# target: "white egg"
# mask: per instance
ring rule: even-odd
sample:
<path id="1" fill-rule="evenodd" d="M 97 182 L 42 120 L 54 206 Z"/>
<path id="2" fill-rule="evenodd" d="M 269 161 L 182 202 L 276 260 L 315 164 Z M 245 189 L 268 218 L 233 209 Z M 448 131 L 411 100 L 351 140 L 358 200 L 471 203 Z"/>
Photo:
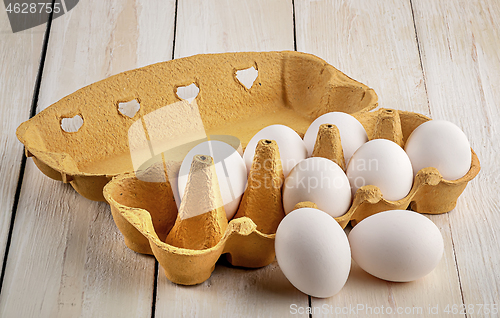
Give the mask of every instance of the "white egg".
<path id="1" fill-rule="evenodd" d="M 362 124 L 354 117 L 346 113 L 338 112 L 330 112 L 319 117 L 315 120 L 312 123 L 309 127 L 304 136 L 304 142 L 307 148 L 308 156 L 312 155 L 320 125 L 325 124 L 334 124 L 339 130 L 345 161 L 347 165 L 354 152 L 362 145 L 368 141 L 368 136 Z"/>
<path id="2" fill-rule="evenodd" d="M 325 298 L 337 294 L 345 284 L 350 271 L 351 261 L 351 254 L 347 236 L 339 224 L 329 215 L 319 210 L 311 208 L 301 208 L 291 212 L 282 220 L 277 229 L 275 240 L 275 246 L 277 262 L 287 279 L 298 289 L 304 293 L 316 297 Z"/>
<path id="3" fill-rule="evenodd" d="M 243 155 L 247 170 L 249 173 L 251 167 L 257 144 L 260 140 L 265 139 L 274 140 L 277 142 L 285 178 L 296 164 L 307 157 L 307 151 L 303 141 L 297 133 L 292 129 L 283 125 L 272 125 L 262 129 L 255 135 L 252 138 L 247 145 Z"/>
<path id="4" fill-rule="evenodd" d="M 357 189 L 365 185 L 374 185 L 380 188 L 382 194 L 385 199 L 395 201 L 406 197 L 411 189 L 413 182 L 413 172 L 410 160 L 405 152 L 400 146 L 393 142 L 385 139 L 376 139 L 368 142 L 363 145 L 354 153 L 348 166 L 346 172 L 351 185 L 353 197 Z"/>
<path id="5" fill-rule="evenodd" d="M 188 176 L 194 155 L 207 155 L 212 157 L 214 161 L 216 173 L 223 202 L 228 221 L 233 217 L 236 212 L 243 193 L 244 193 L 247 181 L 247 176 L 245 164 L 242 158 L 234 148 L 228 144 L 220 141 L 213 140 L 201 143 L 190 150 L 182 162 L 179 173 L 178 182 L 178 188 L 181 199 L 183 197 L 187 182 Z"/>
<path id="6" fill-rule="evenodd" d="M 461 178 L 470 170 L 471 164 L 471 148 L 468 139 L 461 129 L 453 123 L 442 120 L 431 120 L 420 125 L 411 133 L 405 145 L 405 149 L 413 165 L 413 170 L 415 175 L 422 169 L 428 167 L 436 167 L 445 180 L 455 180 Z"/>
<path id="7" fill-rule="evenodd" d="M 323 211 L 334 217 L 339 217 L 347 212 L 351 203 L 351 190 L 348 178 L 342 169 L 334 162 L 328 159 L 317 157 L 313 157 L 304 160 L 297 164 L 292 170 L 285 181 L 283 191 L 283 201 L 284 209 L 286 214 L 290 213 L 296 204 L 300 202 L 307 201 L 313 202 L 317 205 L 318 209 Z"/>
<path id="8" fill-rule="evenodd" d="M 349 239 L 353 260 L 364 270 L 372 275 L 385 280 L 399 282 L 413 281 L 430 273 L 438 264 L 442 257 L 444 248 L 443 238 L 437 226 L 425 216 L 415 212 L 404 210 L 391 210 L 375 214 L 363 220 L 354 227 L 349 234 Z"/>

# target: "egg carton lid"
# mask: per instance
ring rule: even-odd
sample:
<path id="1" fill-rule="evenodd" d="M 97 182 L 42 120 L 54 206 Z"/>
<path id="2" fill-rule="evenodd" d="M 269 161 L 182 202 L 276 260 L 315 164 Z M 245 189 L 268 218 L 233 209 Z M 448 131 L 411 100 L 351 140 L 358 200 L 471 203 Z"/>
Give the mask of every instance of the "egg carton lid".
<path id="1" fill-rule="evenodd" d="M 237 136 L 244 147 L 253 134 L 264 127 L 273 124 L 285 124 L 302 135 L 314 118 L 331 111 L 340 111 L 351 113 L 370 110 L 377 106 L 377 96 L 371 88 L 350 78 L 321 59 L 310 54 L 288 51 L 275 52 L 252 52 L 197 55 L 155 64 L 121 73 L 92 84 L 61 99 L 18 127 L 16 136 L 25 146 L 27 156 L 32 157 L 41 171 L 51 178 L 69 183 L 81 194 L 89 199 L 103 201 L 102 188 L 112 177 L 137 170 L 144 161 L 160 156 L 163 151 L 214 135 L 228 135 Z M 244 78 L 240 77 L 241 73 L 252 69 L 256 71 Z"/>

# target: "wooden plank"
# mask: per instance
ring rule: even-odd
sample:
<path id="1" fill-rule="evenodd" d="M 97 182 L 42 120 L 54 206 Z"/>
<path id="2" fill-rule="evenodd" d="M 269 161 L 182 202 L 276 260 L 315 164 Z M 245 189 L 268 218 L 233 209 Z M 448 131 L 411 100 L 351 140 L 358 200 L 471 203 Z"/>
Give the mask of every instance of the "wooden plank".
<path id="1" fill-rule="evenodd" d="M 28 161 L 15 223 L 0 306 L 0 317 L 150 317 L 155 273 L 154 258 L 137 254 L 126 248 L 121 235 L 113 222 L 109 208 L 105 203 L 92 202 L 80 196 L 69 186 L 49 179 L 40 173 L 31 160 Z M 80 88 L 113 74 L 147 64 L 170 59 L 172 54 L 175 1 L 152 2 L 148 1 L 96 1 L 82 1 L 71 11 L 53 22 L 42 83 L 38 111 Z"/>
<path id="2" fill-rule="evenodd" d="M 260 0 L 251 2 L 239 0 L 235 1 L 229 0 L 223 1 L 179 0 L 178 7 L 177 30 L 175 53 L 175 58 L 183 57 L 201 53 L 216 53 L 242 51 L 260 51 L 293 50 L 294 46 L 293 31 L 293 11 L 291 1 L 287 0 L 278 0 L 270 1 Z"/>
<path id="3" fill-rule="evenodd" d="M 308 298 L 291 285 L 281 271 L 276 261 L 262 269 L 246 269 L 233 267 L 224 260 L 220 260 L 210 278 L 202 284 L 194 286 L 183 286 L 174 284 L 167 279 L 160 267 L 160 272 L 158 276 L 158 290 L 155 317 L 287 317 L 292 311 L 294 304 L 303 308 L 307 307 Z M 297 317 L 307 317 L 307 313 L 303 315 L 296 314 Z"/>
<path id="4" fill-rule="evenodd" d="M 319 56 L 354 78 L 374 88 L 379 97 L 379 105 L 383 107 L 407 110 L 430 115 L 413 22 L 411 6 L 408 1 L 395 0 L 384 2 L 348 1 L 343 3 L 328 1 L 296 1 L 297 41 L 298 50 L 309 52 Z M 425 278 L 409 283 L 390 283 L 373 277 L 365 273 L 353 262 L 350 276 L 343 290 L 336 296 L 323 300 L 312 298 L 312 307 L 317 310 L 313 317 L 331 316 L 331 312 L 356 308 L 355 313 L 360 316 L 385 317 L 388 312 L 408 311 L 414 316 L 433 316 L 429 311 L 429 306 L 443 308 L 448 304 L 462 304 L 461 293 L 456 266 L 448 215 L 428 216 L 440 228 L 445 244 L 445 252 L 442 260 L 436 269 Z M 326 311 L 321 311 L 323 305 L 327 307 Z"/>
<path id="5" fill-rule="evenodd" d="M 175 49 L 175 57 L 182 57 L 200 53 L 208 53 L 236 51 L 293 50 L 293 23 L 292 6 L 290 1 L 267 1 L 263 0 L 250 2 L 242 0 L 230 1 L 179 0 Z M 307 296 L 299 292 L 288 282 L 275 262 L 267 267 L 254 270 L 237 269 L 224 264 L 218 264 L 210 279 L 200 285 L 187 287 L 175 285 L 166 279 L 161 268 L 158 277 L 158 286 L 155 317 L 281 317 L 290 315 L 290 304 L 306 307 L 308 300 Z"/>
<path id="6" fill-rule="evenodd" d="M 29 118 L 34 89 L 46 26 L 42 25 L 34 28 L 16 33 L 12 33 L 6 11 L 0 12 L 0 59 L 2 67 L 0 74 L 0 144 L 2 148 L 0 158 L 0 262 L 2 265 L 8 238 L 15 195 L 20 171 L 23 146 L 17 139 L 15 133 L 17 128 L 21 123 Z"/>
<path id="7" fill-rule="evenodd" d="M 495 317 L 499 315 L 480 310 L 480 304 L 499 306 L 500 292 L 500 279 L 498 272 L 500 265 L 500 256 L 499 237 L 500 219 L 498 197 L 500 191 L 499 178 L 499 166 L 500 136 L 498 130 L 500 126 L 500 111 L 498 105 L 500 98 L 500 29 L 498 22 L 500 15 L 500 8 L 496 1 L 485 1 L 461 2 L 459 6 L 455 2 L 418 0 L 413 2 L 423 64 L 428 90 L 430 106 L 434 117 L 451 121 L 463 129 L 481 162 L 482 169 L 477 178 L 470 183 L 458 202 L 457 208 L 449 215 L 461 284 L 468 317 Z"/>
<path id="8" fill-rule="evenodd" d="M 30 160 L 27 164 L 24 183 L 30 186 L 23 188 L 17 214 L 0 307 L 0 316 L 5 317 L 114 317 L 131 315 L 138 317 L 149 316 L 154 275 L 154 262 L 152 258 L 137 254 L 125 247 L 121 236 L 114 224 L 107 205 L 87 200 L 78 195 L 71 187 L 52 180 L 47 180 Z"/>
<path id="9" fill-rule="evenodd" d="M 375 90 L 379 98 L 380 107 L 415 111 L 429 115 L 425 88 L 418 53 L 409 0 L 394 0 L 381 2 L 356 0 L 346 1 L 308 0 L 295 2 L 297 50 L 314 54 L 320 57 L 349 76 L 367 85 Z"/>

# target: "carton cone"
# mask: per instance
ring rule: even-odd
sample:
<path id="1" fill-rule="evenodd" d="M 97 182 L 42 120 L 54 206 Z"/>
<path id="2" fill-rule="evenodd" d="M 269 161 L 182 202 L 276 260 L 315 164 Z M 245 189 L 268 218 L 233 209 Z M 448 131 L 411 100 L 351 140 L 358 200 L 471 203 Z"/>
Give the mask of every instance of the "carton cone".
<path id="1" fill-rule="evenodd" d="M 332 160 L 336 163 L 345 171 L 346 167 L 345 165 L 345 161 L 338 127 L 332 124 L 322 124 L 319 128 L 313 152 L 311 157 L 321 157 Z"/>
<path id="2" fill-rule="evenodd" d="M 400 117 L 399 112 L 391 109 L 381 109 L 378 116 L 373 135 L 371 139 L 387 139 L 392 141 L 403 147 L 403 136 Z"/>
<path id="3" fill-rule="evenodd" d="M 257 226 L 257 230 L 265 234 L 270 234 L 275 233 L 280 222 L 285 215 L 282 203 L 282 195 L 281 191 L 284 179 L 284 177 L 277 143 L 272 140 L 260 140 L 257 145 L 251 169 L 249 175 L 247 189 L 244 194 L 235 218 L 239 218 L 245 216 L 249 217 Z"/>
<path id="4" fill-rule="evenodd" d="M 228 224 L 224 209 L 214 165 L 213 160 L 210 156 L 202 155 L 198 155 L 193 158 L 184 195 L 181 203 L 176 221 L 172 229 L 166 239 L 166 243 L 177 247 L 196 250 L 201 250 L 210 248 L 216 245 L 222 238 L 227 228 Z"/>

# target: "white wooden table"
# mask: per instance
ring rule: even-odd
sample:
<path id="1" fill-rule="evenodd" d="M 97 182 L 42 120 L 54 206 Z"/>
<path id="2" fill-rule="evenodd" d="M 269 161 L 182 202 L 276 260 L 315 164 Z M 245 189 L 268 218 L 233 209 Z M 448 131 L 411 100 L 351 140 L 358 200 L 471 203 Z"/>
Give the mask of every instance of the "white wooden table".
<path id="1" fill-rule="evenodd" d="M 0 9 L 0 190 L 0 253 L 1 275 L 0 318 L 33 317 L 320 317 L 499 317 L 485 308 L 500 305 L 500 184 L 500 3 L 495 0 L 462 1 L 450 0 L 393 0 L 381 1 L 347 0 L 254 0 L 126 0 L 121 1 L 81 0 L 73 10 L 47 24 L 12 34 L 5 10 Z M 21 122 L 79 88 L 120 72 L 158 62 L 200 53 L 236 51 L 266 51 L 270 50 L 296 50 L 315 54 L 353 78 L 375 89 L 382 107 L 409 110 L 456 123 L 464 130 L 481 161 L 482 171 L 467 187 L 454 210 L 447 214 L 430 217 L 442 231 L 445 243 L 444 257 L 438 267 L 425 278 L 409 283 L 390 283 L 371 277 L 354 264 L 346 285 L 340 293 L 328 299 L 311 298 L 297 291 L 286 279 L 276 263 L 258 270 L 246 270 L 219 264 L 210 279 L 201 285 L 189 287 L 177 286 L 168 281 L 153 257 L 137 254 L 126 248 L 106 203 L 92 202 L 78 195 L 70 186 L 47 178 L 36 168 L 31 159 L 23 158 L 23 148 L 14 131 Z M 458 309 L 458 314 L 446 313 L 446 307 Z"/>

